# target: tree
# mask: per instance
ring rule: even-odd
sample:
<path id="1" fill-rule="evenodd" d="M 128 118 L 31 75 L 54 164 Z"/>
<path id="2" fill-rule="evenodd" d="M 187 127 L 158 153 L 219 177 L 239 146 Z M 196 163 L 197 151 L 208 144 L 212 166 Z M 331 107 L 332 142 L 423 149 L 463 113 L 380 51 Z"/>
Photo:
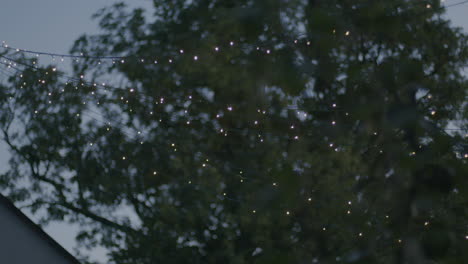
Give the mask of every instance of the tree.
<path id="1" fill-rule="evenodd" d="M 52 66 L 39 67 L 37 61 L 10 49 L 2 55 L 4 61 L 19 72 L 2 89 L 1 123 L 4 139 L 12 151 L 10 169 L 0 179 L 11 198 L 30 203 L 32 210 L 47 209 L 47 220 L 63 220 L 80 223 L 83 229 L 78 238 L 85 246 L 104 245 L 115 263 L 317 263 L 430 263 L 459 263 L 467 258 L 467 215 L 466 102 L 468 81 L 462 72 L 468 61 L 467 36 L 443 17 L 444 9 L 438 1 L 316 1 L 172 1 L 154 0 L 154 10 L 128 10 L 124 4 L 117 4 L 96 13 L 103 34 L 80 37 L 72 48 L 74 79 Z M 103 84 L 105 77 L 112 78 L 111 84 Z"/>

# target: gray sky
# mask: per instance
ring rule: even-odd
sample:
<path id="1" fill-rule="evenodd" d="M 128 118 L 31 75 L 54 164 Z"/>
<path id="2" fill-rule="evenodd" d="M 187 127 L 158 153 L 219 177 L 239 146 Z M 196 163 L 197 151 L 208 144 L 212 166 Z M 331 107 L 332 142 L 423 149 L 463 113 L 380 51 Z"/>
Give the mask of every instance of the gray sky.
<path id="1" fill-rule="evenodd" d="M 118 2 L 114 0 L 5 0 L 1 0 L 0 17 L 0 41 L 5 41 L 12 46 L 18 48 L 57 53 L 67 53 L 76 38 L 83 33 L 91 34 L 98 33 L 97 22 L 90 19 L 91 15 L 100 8 Z M 61 223 L 53 223 L 46 227 L 45 231 L 72 253 L 75 245 L 74 238 L 77 228 Z M 448 14 L 454 25 L 462 27 L 468 32 L 468 4 L 448 8 Z M 0 172 L 6 169 L 8 157 L 6 146 L 0 141 Z M 147 0 L 126 1 L 133 6 L 149 6 L 151 1 Z M 93 259 L 106 260 L 104 250 L 97 250 L 92 252 Z M 448 5 L 460 2 L 463 0 L 446 0 L 444 1 Z"/>

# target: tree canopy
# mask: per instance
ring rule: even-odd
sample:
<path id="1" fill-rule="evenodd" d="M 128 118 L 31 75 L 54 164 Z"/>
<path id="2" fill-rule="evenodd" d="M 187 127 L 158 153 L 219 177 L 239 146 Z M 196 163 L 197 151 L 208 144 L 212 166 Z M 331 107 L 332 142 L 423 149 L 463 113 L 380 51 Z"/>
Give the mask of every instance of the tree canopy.
<path id="1" fill-rule="evenodd" d="M 96 12 L 101 34 L 78 37 L 68 57 L 41 55 L 53 60 L 46 66 L 30 53 L 5 47 L 0 54 L 8 78 L 0 90 L 0 129 L 12 155 L 7 172 L 0 176 L 0 184 L 9 197 L 30 207 L 33 211 L 46 210 L 45 222 L 57 220 L 79 223 L 82 228 L 77 238 L 86 247 L 103 246 L 109 250 L 110 262 L 122 263 L 459 263 L 468 260 L 467 95 L 468 81 L 463 72 L 468 62 L 468 35 L 450 24 L 439 1 L 300 0 L 282 1 L 153 0 L 152 10 L 129 9 L 122 2 Z M 60 61 L 64 58 L 72 61 L 73 73 L 66 73 Z"/>

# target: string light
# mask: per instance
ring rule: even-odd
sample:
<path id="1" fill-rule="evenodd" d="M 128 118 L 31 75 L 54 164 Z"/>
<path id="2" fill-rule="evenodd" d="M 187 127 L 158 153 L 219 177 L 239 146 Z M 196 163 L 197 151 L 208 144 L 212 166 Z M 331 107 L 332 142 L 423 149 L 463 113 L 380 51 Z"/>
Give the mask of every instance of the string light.
<path id="1" fill-rule="evenodd" d="M 232 106 L 228 106 L 228 111 L 232 111 Z M 193 56 L 194 60 L 198 60 L 198 56 Z M 271 50 L 267 50 L 266 53 L 270 55 Z M 234 46 L 234 42 L 230 42 L 230 46 Z M 219 47 L 215 47 L 215 51 L 219 51 Z M 184 50 L 180 50 L 180 54 L 184 54 Z M 336 121 L 332 121 L 332 125 L 336 125 Z M 290 215 L 290 211 L 286 211 L 286 215 Z M 257 125 L 259 121 L 255 120 L 254 124 Z M 347 36 L 349 35 L 349 31 L 348 31 L 344 34 Z M 84 78 L 83 74 L 79 77 L 84 80 Z M 435 116 L 435 111 L 432 111 L 431 114 Z M 126 159 L 125 155 L 121 158 L 126 161 Z M 130 92 L 134 93 L 134 91 L 133 87 L 130 91 Z M 294 139 L 299 139 L 299 137 L 295 135 Z M 57 68 L 53 68 L 52 71 L 55 72 Z M 332 107 L 335 108 L 337 104 L 333 104 Z M 215 115 L 218 119 L 221 115 Z M 143 63 L 145 59 L 141 59 L 142 64 Z M 309 203 L 310 202 L 312 198 L 308 198 Z M 310 42 L 308 40 L 307 45 L 310 45 Z M 43 79 L 42 84 L 45 84 L 45 81 Z M 172 147 L 175 147 L 175 144 L 173 142 Z M 297 40 L 295 40 L 294 44 L 297 44 Z M 203 163 L 203 167 L 207 166 L 205 165 L 207 164 Z M 256 209 L 251 212 L 256 213 Z M 428 223 L 428 222 L 424 223 L 427 227 Z M 294 129 L 293 125 L 289 128 Z M 324 226 L 323 231 L 327 230 Z M 333 144 L 330 144 L 330 147 L 333 147 Z M 465 159 L 468 155 L 468 154 L 465 154 Z M 153 174 L 156 175 L 156 171 L 154 171 Z M 276 183 L 273 183 L 273 186 L 276 186 Z M 223 196 L 226 196 L 226 193 L 223 193 Z M 359 236 L 362 236 L 362 233 L 359 233 Z M 170 58 L 169 62 L 172 63 L 172 61 Z M 120 62 L 124 63 L 124 59 Z M 140 130 L 137 134 L 141 134 Z M 90 146 L 94 145 L 90 142 Z M 193 183 L 189 180 L 189 184 Z M 468 239 L 468 235 L 464 238 Z M 350 214 L 350 211 L 348 210 L 348 214 Z M 335 30 L 333 30 L 333 33 L 335 33 Z M 304 116 L 308 115 L 304 113 Z M 190 121 L 187 121 L 188 125 Z M 111 128 L 107 128 L 108 131 Z M 241 182 L 243 182 L 243 179 L 241 179 Z M 400 242 L 401 244 L 401 240 L 397 240 Z M 19 52 L 19 49 L 16 50 Z M 34 112 L 37 113 L 37 110 Z M 348 203 L 351 205 L 351 202 Z M 154 62 L 157 63 L 157 61 Z M 51 95 L 50 92 L 49 95 Z M 153 112 L 150 113 L 153 114 Z M 345 114 L 348 115 L 348 113 Z M 76 115 L 79 116 L 79 114 Z M 51 102 L 50 100 L 49 103 Z"/>
<path id="2" fill-rule="evenodd" d="M 15 48 L 9 46 L 6 41 L 2 41 L 2 47 L 6 49 L 14 50 L 16 52 L 21 52 L 26 53 L 33 54 L 37 57 L 40 55 L 44 55 L 52 57 L 54 61 L 56 57 L 60 57 L 62 62 L 64 61 L 64 58 L 76 59 L 78 62 L 80 58 L 87 59 L 94 59 L 98 60 L 98 64 L 102 64 L 102 60 L 112 60 L 113 64 L 115 64 L 115 60 L 119 60 L 124 61 L 125 58 L 129 59 L 133 56 L 101 56 L 85 55 L 81 52 L 80 55 L 66 54 L 61 54 L 44 52 Z M 468 0 L 467 0 L 449 5 L 443 5 L 437 8 L 432 8 L 432 4 L 425 4 L 426 9 L 430 9 L 434 10 L 439 9 L 449 8 L 468 3 Z M 297 38 L 292 40 L 293 44 L 298 44 L 299 40 Z M 183 55 L 186 52 L 182 49 L 179 49 L 179 54 Z M 234 41 L 230 41 L 228 46 L 234 46 Z M 345 32 L 345 36 L 349 36 L 350 32 L 349 30 Z M 311 41 L 306 41 L 306 45 L 309 46 L 311 45 Z M 214 49 L 217 53 L 219 51 L 219 47 L 215 47 Z M 336 34 L 336 29 L 332 29 L 332 34 Z M 157 60 L 151 60 L 156 64 L 157 64 Z M 144 59 L 140 59 L 140 62 L 144 62 Z M 423 11 L 420 15 L 425 15 Z M 172 64 L 172 59 L 168 62 Z M 269 50 L 266 54 L 270 54 Z M 418 5 L 417 3 L 414 5 Z M 444 2 L 444 0 L 441 1 Z"/>

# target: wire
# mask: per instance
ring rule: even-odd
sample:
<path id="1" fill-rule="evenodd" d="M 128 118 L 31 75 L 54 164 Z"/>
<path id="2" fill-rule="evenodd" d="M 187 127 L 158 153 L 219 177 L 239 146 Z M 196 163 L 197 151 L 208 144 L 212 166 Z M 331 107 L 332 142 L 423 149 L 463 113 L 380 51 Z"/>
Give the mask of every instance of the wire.
<path id="1" fill-rule="evenodd" d="M 67 58 L 78 59 L 84 59 L 107 60 L 123 60 L 134 59 L 141 60 L 141 58 L 133 55 L 123 56 L 102 56 L 86 55 L 82 55 L 64 54 L 47 52 L 30 50 L 26 49 L 21 49 L 9 46 L 3 41 L 2 47 L 5 49 L 13 50 L 17 52 L 27 53 L 37 55 L 45 55 L 53 57 Z M 442 10 L 445 8 L 449 8 L 466 4 L 468 3 L 468 0 L 467 0 L 456 3 L 447 5 L 443 5 L 437 8 L 431 8 L 434 10 Z M 246 45 L 253 47 L 258 47 L 259 45 L 252 44 Z M 307 35 L 301 35 L 299 38 L 305 37 Z M 421 15 L 428 11 L 424 10 L 424 12 L 421 12 Z M 153 59 L 149 59 L 146 61 L 153 61 Z M 422 3 L 417 3 L 414 5 L 419 5 Z"/>

